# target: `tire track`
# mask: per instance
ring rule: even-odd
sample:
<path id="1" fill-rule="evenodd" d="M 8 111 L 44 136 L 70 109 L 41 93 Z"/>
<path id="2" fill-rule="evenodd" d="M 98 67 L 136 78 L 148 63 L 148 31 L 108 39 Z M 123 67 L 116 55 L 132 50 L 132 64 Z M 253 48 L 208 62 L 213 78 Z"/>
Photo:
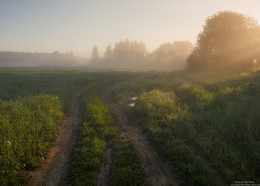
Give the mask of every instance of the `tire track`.
<path id="1" fill-rule="evenodd" d="M 30 177 L 28 181 L 28 186 L 57 186 L 61 185 L 62 186 L 67 185 L 67 178 L 69 165 L 70 155 L 76 142 L 78 132 L 78 128 L 80 121 L 81 123 L 82 118 L 80 114 L 80 94 L 86 89 L 92 85 L 90 85 L 81 88 L 73 93 L 70 106 L 69 108 L 69 112 L 62 122 L 62 123 L 59 127 L 59 132 L 57 138 L 52 147 L 42 167 L 39 168 L 34 171 L 30 172 Z"/>
<path id="2" fill-rule="evenodd" d="M 136 123 L 130 122 L 126 115 L 123 112 L 121 107 L 112 100 L 110 94 L 113 89 L 113 87 L 104 92 L 101 97 L 105 100 L 111 112 L 115 115 L 117 120 L 121 127 L 125 130 L 124 135 L 127 136 L 132 145 L 137 153 L 137 155 L 141 164 L 144 169 L 146 176 L 146 181 L 147 185 L 156 186 L 180 185 L 179 181 L 176 178 L 170 171 L 169 166 L 160 159 L 158 155 L 150 146 L 150 145 L 144 136 L 140 127 Z"/>

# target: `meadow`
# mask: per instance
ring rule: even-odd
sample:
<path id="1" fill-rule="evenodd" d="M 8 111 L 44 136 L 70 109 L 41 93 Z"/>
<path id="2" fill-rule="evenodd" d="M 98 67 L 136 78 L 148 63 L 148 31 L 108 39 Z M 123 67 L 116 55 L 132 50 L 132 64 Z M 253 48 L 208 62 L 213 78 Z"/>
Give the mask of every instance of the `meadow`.
<path id="1" fill-rule="evenodd" d="M 47 154 L 57 135 L 57 128 L 66 114 L 72 92 L 85 85 L 93 84 L 81 97 L 81 110 L 83 117 L 78 136 L 78 141 L 72 153 L 69 180 L 71 185 L 95 185 L 97 182 L 100 166 L 105 161 L 105 153 L 108 148 L 112 148 L 112 158 L 111 173 L 109 179 L 110 185 L 145 185 L 145 174 L 132 145 L 125 137 L 121 135 L 122 131 L 116 117 L 110 113 L 109 108 L 100 95 L 108 88 L 113 87 L 112 94 L 113 98 L 123 108 L 124 112 L 131 120 L 136 121 L 153 147 L 171 168 L 173 174 L 177 175 L 182 185 L 229 185 L 238 181 L 249 180 L 260 184 L 260 114 L 260 69 L 238 71 L 208 72 L 195 73 L 187 70 L 171 72 L 139 71 L 100 71 L 84 69 L 13 68 L 0 68 L 0 171 L 0 181 L 2 185 L 27 185 L 27 172 L 41 166 Z M 134 107 L 129 107 L 129 103 L 133 103 L 132 97 L 137 97 Z"/>
<path id="2" fill-rule="evenodd" d="M 240 180 L 251 180 L 259 184 L 260 160 L 260 129 L 259 125 L 260 121 L 260 84 L 259 80 L 260 76 L 260 71 L 253 70 L 246 71 L 211 72 L 197 73 L 187 71 L 183 71 L 167 73 L 158 73 L 152 72 L 146 73 L 142 76 L 126 81 L 118 85 L 114 91 L 114 95 L 119 103 L 125 107 L 127 113 L 138 121 L 154 146 L 163 157 L 167 159 L 173 170 L 179 177 L 182 181 L 184 185 L 217 185 L 230 184 Z M 131 102 L 129 98 L 137 96 L 136 106 L 132 108 L 127 106 Z"/>
<path id="3" fill-rule="evenodd" d="M 1 87 L 0 92 L 0 143 L 0 164 L 0 182 L 4 185 L 11 185 L 26 184 L 27 178 L 25 170 L 32 170 L 41 165 L 45 158 L 52 143 L 55 139 L 57 135 L 57 128 L 60 124 L 66 112 L 67 105 L 72 91 L 85 84 L 91 83 L 107 75 L 100 73 L 90 72 L 86 70 L 68 69 L 53 69 L 15 68 L 0 68 L 0 83 Z"/>

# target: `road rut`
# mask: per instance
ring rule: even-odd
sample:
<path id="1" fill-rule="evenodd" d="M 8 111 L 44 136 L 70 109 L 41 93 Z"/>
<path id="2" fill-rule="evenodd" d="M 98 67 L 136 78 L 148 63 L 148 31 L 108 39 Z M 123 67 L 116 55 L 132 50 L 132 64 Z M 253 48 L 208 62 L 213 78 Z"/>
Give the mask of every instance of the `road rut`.
<path id="1" fill-rule="evenodd" d="M 129 140 L 137 153 L 137 155 L 141 164 L 144 169 L 146 176 L 146 181 L 147 185 L 156 186 L 180 185 L 179 181 L 176 178 L 171 172 L 167 164 L 162 161 L 158 155 L 150 146 L 141 129 L 135 122 L 131 122 L 124 113 L 120 105 L 116 104 L 113 100 L 110 95 L 113 87 L 104 92 L 101 96 L 105 101 L 107 103 L 110 110 L 115 116 L 118 122 L 125 132 L 123 133 Z"/>
<path id="2" fill-rule="evenodd" d="M 67 181 L 69 162 L 70 155 L 76 142 L 78 131 L 78 126 L 81 121 L 80 108 L 80 94 L 89 86 L 83 87 L 73 93 L 70 106 L 69 107 L 69 113 L 64 119 L 59 127 L 59 132 L 57 138 L 48 155 L 42 167 L 41 167 L 30 173 L 30 178 L 28 181 L 28 186 L 63 186 L 68 184 Z"/>

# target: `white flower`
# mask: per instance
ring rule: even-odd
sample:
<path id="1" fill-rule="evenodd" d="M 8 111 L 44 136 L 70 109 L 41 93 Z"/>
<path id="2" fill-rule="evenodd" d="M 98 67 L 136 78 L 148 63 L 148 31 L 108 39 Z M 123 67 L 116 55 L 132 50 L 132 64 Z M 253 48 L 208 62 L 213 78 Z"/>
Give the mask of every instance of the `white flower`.
<path id="1" fill-rule="evenodd" d="M 11 142 L 9 141 L 7 141 L 7 145 L 10 146 L 11 144 Z"/>

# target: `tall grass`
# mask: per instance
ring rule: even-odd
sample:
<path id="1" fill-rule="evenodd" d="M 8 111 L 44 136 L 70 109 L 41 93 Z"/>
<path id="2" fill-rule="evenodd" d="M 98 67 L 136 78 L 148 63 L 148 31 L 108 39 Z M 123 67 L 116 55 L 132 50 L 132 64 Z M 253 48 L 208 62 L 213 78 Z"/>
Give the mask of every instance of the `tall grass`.
<path id="1" fill-rule="evenodd" d="M 182 131 L 185 132 L 185 124 L 179 121 L 184 121 L 188 114 L 186 106 L 181 106 L 177 97 L 171 92 L 163 92 L 158 90 L 154 90 L 149 92 L 145 92 L 140 95 L 137 101 L 135 110 L 139 123 L 142 124 L 147 132 L 149 139 L 154 143 L 161 154 L 168 159 L 172 166 L 179 175 L 183 181 L 183 185 L 213 185 L 213 181 L 209 177 L 206 170 L 204 170 L 199 161 L 193 156 L 188 147 L 184 142 L 183 139 L 179 138 L 178 132 L 179 133 L 178 129 L 183 128 Z"/>
<path id="2" fill-rule="evenodd" d="M 37 96 L 30 96 L 13 101 L 6 101 L 0 100 L 0 152 L 0 183 L 3 185 L 18 185 L 27 183 L 24 174 L 26 170 L 31 170 L 41 164 L 46 156 L 50 147 L 56 136 L 57 132 L 57 127 L 60 123 L 62 118 L 63 118 L 62 105 L 61 101 L 55 96 L 46 95 L 42 94 Z"/>
<path id="3" fill-rule="evenodd" d="M 181 173 L 181 177 L 187 185 L 197 183 L 210 184 L 204 178 L 210 176 L 207 170 L 201 171 L 196 169 L 204 170 L 203 163 L 195 159 L 198 154 L 206 158 L 211 166 L 230 184 L 238 180 L 250 180 L 260 183 L 260 166 L 260 129 L 259 125 L 260 121 L 259 115 L 260 111 L 260 71 L 211 73 L 197 74 L 183 71 L 163 74 L 153 74 L 154 78 L 146 79 L 147 75 L 132 79 L 120 84 L 114 92 L 118 102 L 124 105 L 132 116 L 136 117 L 149 135 L 150 139 L 153 143 L 169 161 L 173 163 L 174 167 L 181 167 L 176 171 Z M 126 107 L 130 100 L 131 96 L 139 96 L 136 107 L 132 109 Z"/>

